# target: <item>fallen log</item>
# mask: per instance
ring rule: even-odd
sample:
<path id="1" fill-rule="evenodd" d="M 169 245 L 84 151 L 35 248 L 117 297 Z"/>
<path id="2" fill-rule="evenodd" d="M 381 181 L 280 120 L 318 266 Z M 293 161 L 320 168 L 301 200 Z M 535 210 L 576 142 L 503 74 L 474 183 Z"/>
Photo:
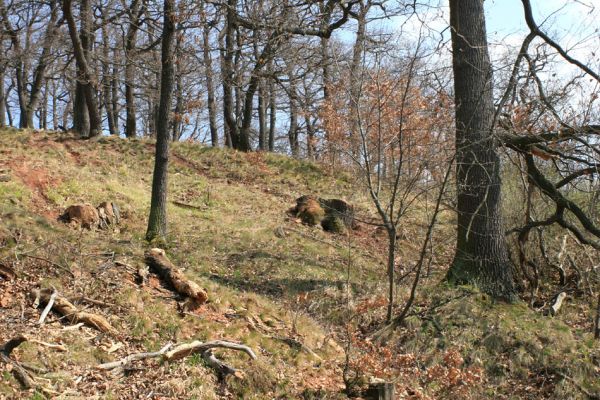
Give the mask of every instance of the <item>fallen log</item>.
<path id="1" fill-rule="evenodd" d="M 201 288 L 198 284 L 188 279 L 180 269 L 173 265 L 171 261 L 167 258 L 164 250 L 157 248 L 149 249 L 145 254 L 145 259 L 146 263 L 174 288 L 176 292 L 185 296 L 193 299 L 200 304 L 205 303 L 208 299 L 208 295 L 205 290 Z"/>
<path id="2" fill-rule="evenodd" d="M 70 322 L 75 323 L 82 322 L 102 332 L 114 334 L 118 333 L 103 316 L 87 312 L 81 311 L 74 305 L 64 297 L 57 295 L 54 300 L 54 303 L 52 309 L 67 318 Z M 31 293 L 31 297 L 34 299 L 39 299 L 41 303 L 47 304 L 50 302 L 52 295 L 52 290 L 48 289 L 34 289 Z"/>
<path id="3" fill-rule="evenodd" d="M 200 354 L 210 367 L 216 370 L 220 376 L 231 374 L 236 374 L 237 370 L 217 359 L 211 351 L 215 348 L 224 348 L 236 350 L 244 352 L 250 356 L 254 361 L 257 357 L 249 346 L 226 341 L 217 340 L 206 342 L 195 341 L 176 345 L 168 344 L 160 350 L 156 352 L 146 352 L 131 354 L 119 360 L 98 365 L 97 369 L 110 370 L 117 368 L 123 368 L 132 362 L 152 358 L 159 358 L 163 361 L 175 361 L 193 354 Z"/>

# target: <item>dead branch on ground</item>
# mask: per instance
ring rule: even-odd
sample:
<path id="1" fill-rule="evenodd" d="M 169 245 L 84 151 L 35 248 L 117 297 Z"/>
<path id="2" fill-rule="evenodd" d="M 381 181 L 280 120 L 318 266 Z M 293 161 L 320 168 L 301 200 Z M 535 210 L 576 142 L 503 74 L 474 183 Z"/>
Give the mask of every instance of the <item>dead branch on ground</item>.
<path id="1" fill-rule="evenodd" d="M 146 352 L 131 354 L 122 359 L 112 362 L 97 365 L 97 369 L 108 370 L 125 367 L 132 362 L 152 358 L 159 358 L 163 361 L 169 362 L 178 360 L 194 354 L 200 354 L 210 367 L 216 370 L 218 374 L 222 377 L 229 374 L 235 374 L 238 370 L 217 359 L 212 352 L 212 349 L 219 348 L 223 348 L 241 351 L 249 355 L 252 360 L 256 359 L 257 357 L 250 347 L 245 345 L 226 341 L 217 340 L 206 342 L 195 341 L 178 345 L 166 344 L 163 348 L 156 352 Z"/>
<path id="2" fill-rule="evenodd" d="M 103 316 L 96 314 L 81 311 L 74 305 L 64 297 L 57 295 L 51 308 L 65 317 L 73 323 L 82 322 L 102 332 L 116 334 L 117 332 Z M 49 289 L 34 289 L 31 293 L 31 297 L 35 299 L 40 298 L 41 303 L 48 304 L 50 300 L 53 292 Z"/>

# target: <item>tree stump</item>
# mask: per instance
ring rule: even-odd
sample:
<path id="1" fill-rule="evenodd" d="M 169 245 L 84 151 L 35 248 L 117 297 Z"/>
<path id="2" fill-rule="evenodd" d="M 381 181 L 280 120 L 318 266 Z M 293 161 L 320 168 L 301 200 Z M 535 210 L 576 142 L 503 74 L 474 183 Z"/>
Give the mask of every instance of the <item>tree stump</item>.
<path id="1" fill-rule="evenodd" d="M 364 396 L 366 400 L 395 400 L 395 387 L 393 383 L 385 382 L 378 382 L 370 384 Z"/>

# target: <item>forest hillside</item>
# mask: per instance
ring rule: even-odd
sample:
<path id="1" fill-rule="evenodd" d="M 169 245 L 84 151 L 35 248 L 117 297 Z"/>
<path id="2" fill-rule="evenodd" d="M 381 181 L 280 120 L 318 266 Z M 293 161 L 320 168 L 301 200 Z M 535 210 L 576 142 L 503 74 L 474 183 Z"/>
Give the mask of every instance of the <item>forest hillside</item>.
<path id="1" fill-rule="evenodd" d="M 154 146 L 152 140 L 105 137 L 85 141 L 61 132 L 5 129 L 0 136 L 0 398 L 205 399 L 341 399 L 351 397 L 373 398 L 368 389 L 386 383 L 394 386 L 396 399 L 454 398 L 559 399 L 599 398 L 599 346 L 592 333 L 594 313 L 590 297 L 571 292 L 557 315 L 542 307 L 497 302 L 471 286 L 450 286 L 442 281 L 452 258 L 454 242 L 453 213 L 443 210 L 432 236 L 429 261 L 403 324 L 384 334 L 380 330 L 386 314 L 386 236 L 371 223 L 376 214 L 362 186 L 346 172 L 276 154 L 238 152 L 182 142 L 171 145 L 169 169 L 169 230 L 166 240 L 149 245 L 144 236 L 149 208 Z M 402 308 L 408 298 L 431 206 L 422 200 L 405 219 L 398 237 L 397 308 Z M 290 210 L 303 195 L 343 199 L 354 205 L 356 225 L 337 234 L 304 223 Z M 192 304 L 148 264 L 147 250 L 159 246 L 173 266 L 207 292 L 208 302 Z M 118 205 L 120 223 L 89 229 L 59 219 L 70 205 L 88 203 L 94 206 L 105 202 Z M 218 342 L 213 350 L 187 351 L 181 345 Z M 141 360 L 126 359 L 130 354 L 159 352 Z M 47 301 L 55 304 L 43 319 Z M 65 312 L 65 302 L 75 308 Z"/>

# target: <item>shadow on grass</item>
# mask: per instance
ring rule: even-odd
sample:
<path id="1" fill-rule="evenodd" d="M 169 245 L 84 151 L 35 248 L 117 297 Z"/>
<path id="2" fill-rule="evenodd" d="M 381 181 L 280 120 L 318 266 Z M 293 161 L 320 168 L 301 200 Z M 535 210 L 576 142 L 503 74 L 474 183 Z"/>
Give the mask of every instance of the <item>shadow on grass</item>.
<path id="1" fill-rule="evenodd" d="M 256 293 L 270 297 L 278 298 L 291 296 L 327 287 L 336 287 L 341 290 L 345 282 L 341 280 L 303 279 L 298 279 L 288 278 L 263 280 L 265 279 L 253 279 L 247 276 L 221 276 L 213 274 L 209 276 L 209 279 L 220 284 L 232 287 L 239 290 Z"/>

